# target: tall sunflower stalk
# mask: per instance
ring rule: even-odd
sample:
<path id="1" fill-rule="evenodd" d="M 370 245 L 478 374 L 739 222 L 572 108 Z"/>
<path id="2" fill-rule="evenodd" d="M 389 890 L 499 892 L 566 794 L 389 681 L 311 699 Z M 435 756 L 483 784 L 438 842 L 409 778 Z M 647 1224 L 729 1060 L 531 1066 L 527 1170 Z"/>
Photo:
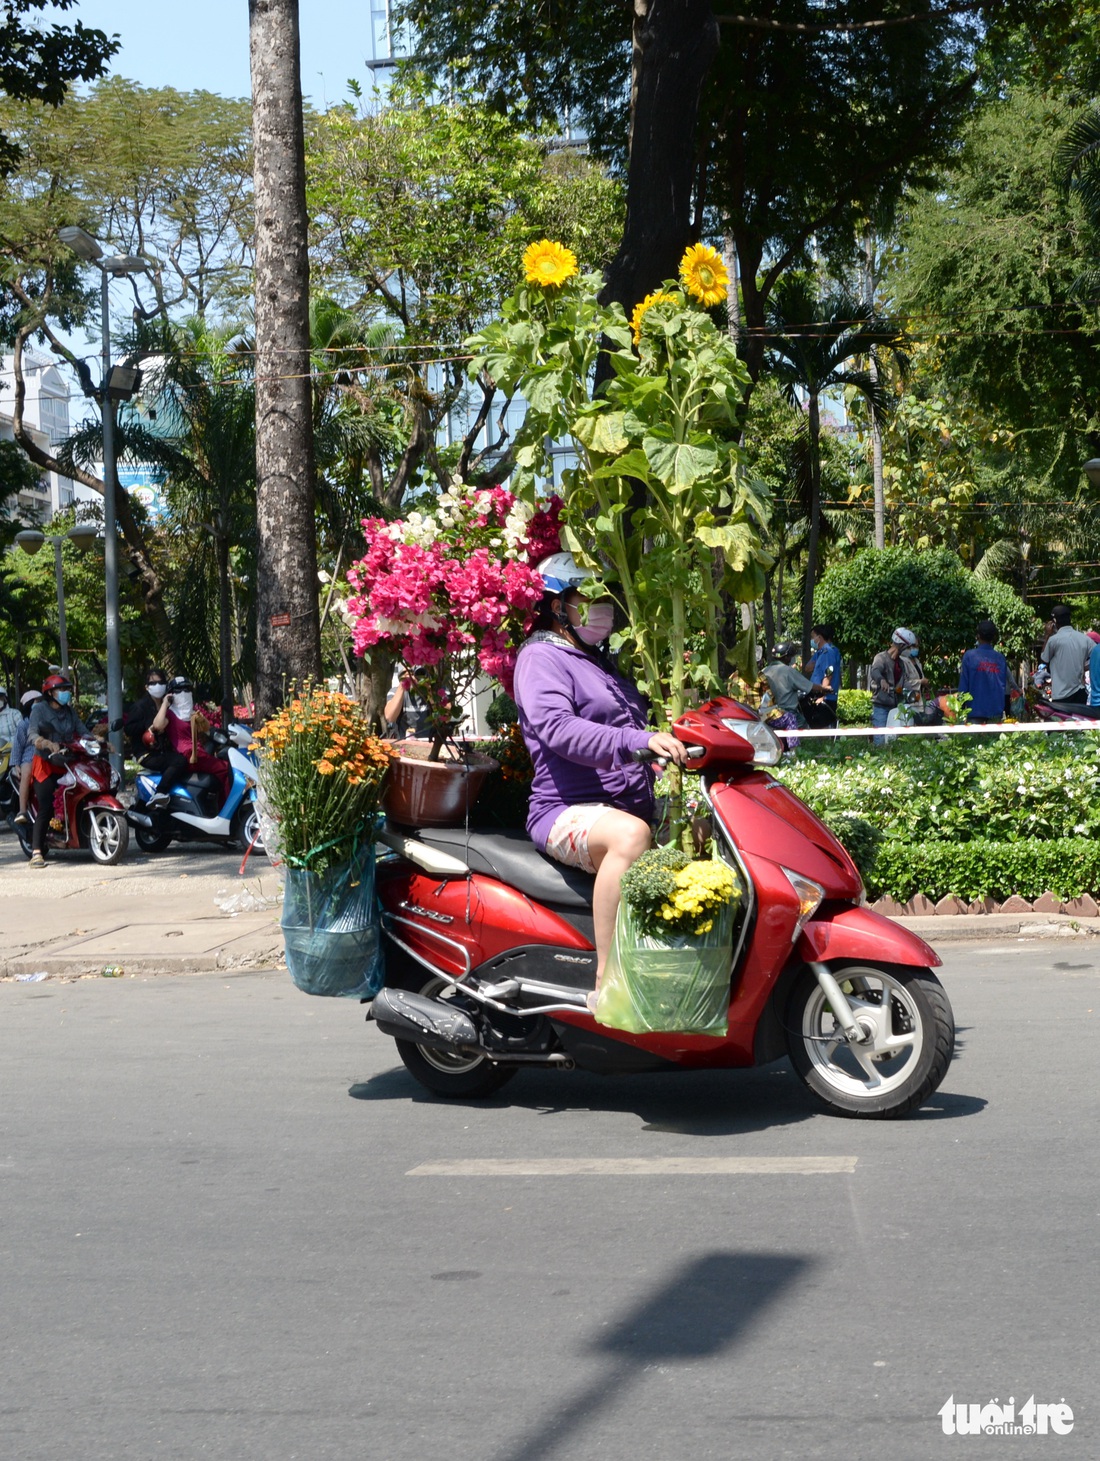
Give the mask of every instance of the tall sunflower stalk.
<path id="1" fill-rule="evenodd" d="M 472 351 L 471 375 L 485 369 L 504 391 L 522 393 L 529 408 L 517 442 L 513 490 L 533 501 L 543 480 L 552 479 L 551 443 L 571 442 L 578 464 L 562 473 L 563 541 L 595 571 L 604 592 L 620 606 L 628 624 L 611 641 L 653 704 L 662 729 L 682 715 L 692 694 L 719 690 L 717 651 L 723 596 L 744 603 L 759 597 L 770 560 L 761 543 L 768 501 L 741 469 L 740 433 L 747 374 L 732 343 L 707 312 L 725 298 L 727 277 L 719 254 L 703 244 L 686 250 L 677 280 L 666 281 L 637 306 L 629 323 L 620 305 L 599 303 L 600 275 L 579 275 L 573 254 L 547 239 L 530 246 L 524 257 L 525 280 L 502 308 L 502 317 L 466 343 Z M 682 825 L 680 776 L 670 767 L 672 834 L 678 836 Z M 606 349 L 611 375 L 597 394 L 590 393 L 598 357 Z M 750 633 L 738 647 L 746 661 L 753 650 Z"/>

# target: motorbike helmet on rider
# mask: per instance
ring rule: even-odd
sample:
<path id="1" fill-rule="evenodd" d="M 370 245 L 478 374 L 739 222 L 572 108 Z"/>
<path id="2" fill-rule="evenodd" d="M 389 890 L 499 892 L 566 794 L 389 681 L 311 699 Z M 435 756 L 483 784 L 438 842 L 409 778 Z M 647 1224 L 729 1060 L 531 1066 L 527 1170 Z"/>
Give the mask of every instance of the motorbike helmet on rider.
<path id="1" fill-rule="evenodd" d="M 52 674 L 45 679 L 42 686 L 42 694 L 48 698 L 53 699 L 57 705 L 67 705 L 71 703 L 72 695 L 72 681 L 63 674 Z"/>
<path id="2" fill-rule="evenodd" d="M 542 579 L 544 588 L 544 606 L 556 624 L 583 647 L 594 648 L 602 644 L 610 635 L 614 622 L 614 606 L 608 601 L 588 605 L 584 613 L 578 602 L 568 603 L 568 596 L 595 576 L 594 571 L 582 566 L 570 552 L 557 552 L 540 561 L 536 570 Z M 555 611 L 552 606 L 555 600 L 560 600 L 560 607 Z M 570 609 L 576 614 L 576 621 L 570 616 Z"/>

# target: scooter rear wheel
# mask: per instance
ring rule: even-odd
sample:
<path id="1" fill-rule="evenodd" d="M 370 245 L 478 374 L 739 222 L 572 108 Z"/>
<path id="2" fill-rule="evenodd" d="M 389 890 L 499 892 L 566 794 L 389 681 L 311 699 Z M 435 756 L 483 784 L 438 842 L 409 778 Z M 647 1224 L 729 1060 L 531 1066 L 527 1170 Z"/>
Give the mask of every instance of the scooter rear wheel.
<path id="1" fill-rule="evenodd" d="M 396 1039 L 397 1052 L 410 1074 L 422 1085 L 435 1094 L 450 1098 L 476 1098 L 494 1093 L 516 1074 L 516 1067 L 504 1067 L 493 1063 L 483 1056 L 468 1056 Z M 409 969 L 392 981 L 393 985 L 430 999 L 446 998 L 447 982 L 423 969 Z"/>
<path id="2" fill-rule="evenodd" d="M 801 1080 L 834 1114 L 875 1119 L 896 1118 L 921 1105 L 941 1085 L 954 1051 L 954 1017 L 946 994 L 936 976 L 928 969 L 854 963 L 831 968 L 858 1021 L 871 1036 L 864 1045 L 849 1044 L 812 970 L 806 968 L 796 981 L 787 1006 L 786 1028 L 790 1060 Z"/>
<path id="3" fill-rule="evenodd" d="M 135 831 L 135 841 L 142 852 L 149 854 L 156 854 L 164 851 L 171 845 L 172 839 L 171 835 L 166 833 L 158 833 L 148 828 L 138 827 Z"/>

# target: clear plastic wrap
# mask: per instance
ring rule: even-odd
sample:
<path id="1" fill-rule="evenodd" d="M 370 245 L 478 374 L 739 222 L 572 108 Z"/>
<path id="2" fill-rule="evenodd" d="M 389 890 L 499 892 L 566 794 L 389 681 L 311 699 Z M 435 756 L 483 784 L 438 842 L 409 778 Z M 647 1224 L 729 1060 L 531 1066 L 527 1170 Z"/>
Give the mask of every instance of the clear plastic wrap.
<path id="1" fill-rule="evenodd" d="M 284 937 L 287 967 L 296 986 L 310 995 L 371 998 L 381 989 L 385 974 L 378 907 L 375 895 L 375 863 L 373 846 L 367 844 L 351 861 L 331 868 L 321 875 L 287 865 L 281 925 Z"/>
<path id="2" fill-rule="evenodd" d="M 596 1020 L 605 1026 L 632 1033 L 669 1032 L 724 1037 L 728 1032 L 733 930 L 737 902 L 731 902 L 715 916 L 713 929 L 707 934 L 654 937 L 641 934 L 625 900 L 620 904 L 609 954 L 597 998 Z"/>

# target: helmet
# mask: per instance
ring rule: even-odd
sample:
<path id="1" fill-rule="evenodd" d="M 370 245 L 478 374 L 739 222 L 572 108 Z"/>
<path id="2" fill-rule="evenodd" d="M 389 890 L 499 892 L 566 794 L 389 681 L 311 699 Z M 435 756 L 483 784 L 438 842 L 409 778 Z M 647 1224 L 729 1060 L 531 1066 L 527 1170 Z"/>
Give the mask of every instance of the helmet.
<path id="1" fill-rule="evenodd" d="M 909 648 L 917 647 L 917 636 L 909 629 L 902 627 L 896 628 L 891 637 L 892 644 L 902 647 Z"/>
<path id="2" fill-rule="evenodd" d="M 542 579 L 545 591 L 549 593 L 560 594 L 579 586 L 594 575 L 592 570 L 582 567 L 570 552 L 558 552 L 541 560 L 536 570 Z"/>
<path id="3" fill-rule="evenodd" d="M 173 677 L 168 683 L 167 690 L 167 694 L 175 694 L 189 691 L 193 691 L 193 685 L 189 678 L 183 675 Z"/>
<path id="4" fill-rule="evenodd" d="M 50 695 L 57 690 L 72 689 L 72 684 L 68 677 L 62 674 L 51 674 L 43 683 L 41 692 L 45 695 Z"/>
<path id="5" fill-rule="evenodd" d="M 800 645 L 794 641 L 784 641 L 777 645 L 775 649 L 775 655 L 776 659 L 785 662 L 794 656 L 800 649 Z"/>
<path id="6" fill-rule="evenodd" d="M 31 689 L 25 692 L 20 699 L 20 706 L 26 706 L 32 704 L 37 700 L 43 697 L 40 691 Z"/>

